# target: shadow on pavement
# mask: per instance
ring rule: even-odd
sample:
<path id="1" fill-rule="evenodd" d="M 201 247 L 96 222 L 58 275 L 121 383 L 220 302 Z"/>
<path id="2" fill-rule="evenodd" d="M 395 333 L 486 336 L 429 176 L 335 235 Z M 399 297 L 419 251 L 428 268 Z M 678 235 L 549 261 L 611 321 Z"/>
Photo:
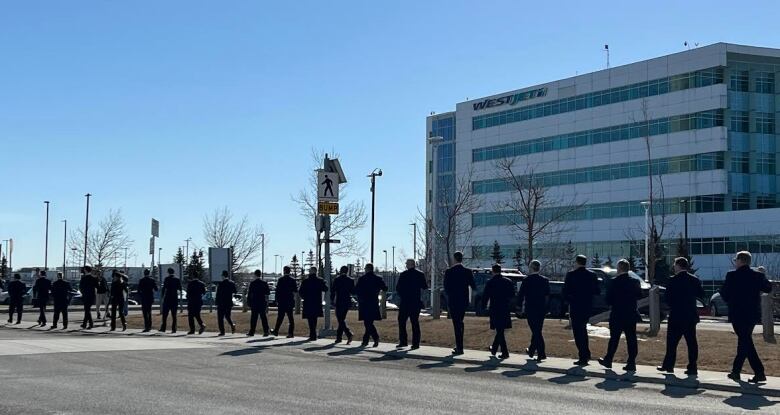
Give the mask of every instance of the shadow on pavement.
<path id="1" fill-rule="evenodd" d="M 768 400 L 765 396 L 745 394 L 744 393 L 740 395 L 727 398 L 723 402 L 730 406 L 747 410 L 758 410 L 765 407 L 770 407 L 776 405 L 780 401 Z"/>
<path id="2" fill-rule="evenodd" d="M 618 391 L 618 390 L 634 388 L 636 383 L 633 380 L 624 378 L 625 379 L 607 379 L 595 385 L 596 388 L 606 391 L 611 392 Z"/>
<path id="3" fill-rule="evenodd" d="M 303 349 L 304 351 L 309 352 L 323 351 L 335 348 L 335 343 L 331 343 L 326 345 L 320 346 L 316 346 L 310 347 Z"/>
<path id="4" fill-rule="evenodd" d="M 344 349 L 327 353 L 330 356 L 336 356 L 355 355 L 366 349 L 365 347 L 351 347 L 353 348 Z"/>
<path id="5" fill-rule="evenodd" d="M 453 366 L 454 362 L 451 358 L 445 358 L 447 359 L 439 362 L 431 363 L 427 363 L 421 364 L 417 366 L 418 369 L 429 370 L 427 369 L 445 368 Z"/>
<path id="6" fill-rule="evenodd" d="M 491 357 L 490 359 L 477 366 L 469 367 L 465 368 L 464 371 L 469 373 L 473 373 L 487 371 L 491 371 L 496 370 L 499 366 L 501 361 L 495 357 Z"/>
<path id="7" fill-rule="evenodd" d="M 549 382 L 561 385 L 572 384 L 570 383 L 581 382 L 588 380 L 588 379 L 585 375 L 584 370 L 581 375 L 573 374 L 567 374 L 555 377 L 548 379 Z"/>

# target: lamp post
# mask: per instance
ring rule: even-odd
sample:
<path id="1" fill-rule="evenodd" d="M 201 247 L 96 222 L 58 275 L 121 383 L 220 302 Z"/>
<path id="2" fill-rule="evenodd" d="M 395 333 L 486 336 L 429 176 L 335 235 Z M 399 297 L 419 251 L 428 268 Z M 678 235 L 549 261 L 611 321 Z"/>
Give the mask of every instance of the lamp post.
<path id="1" fill-rule="evenodd" d="M 431 198 L 430 205 L 429 235 L 428 242 L 430 245 L 430 263 L 431 289 L 431 314 L 434 319 L 439 319 L 440 315 L 439 304 L 439 297 L 436 285 L 437 274 L 436 265 L 436 250 L 437 246 L 436 241 L 437 237 L 436 224 L 436 214 L 438 203 L 437 184 L 438 162 L 436 154 L 436 149 L 445 139 L 439 136 L 428 137 L 428 142 L 431 147 L 431 154 L 432 158 L 431 165 Z"/>
<path id="2" fill-rule="evenodd" d="M 417 249 L 416 251 L 417 245 L 417 240 L 416 242 L 417 234 L 417 223 L 412 223 L 409 225 L 413 227 L 413 258 L 416 263 L 417 257 Z"/>
<path id="3" fill-rule="evenodd" d="M 263 232 L 261 235 L 261 279 L 263 279 L 265 270 L 264 262 L 265 256 L 265 235 Z"/>
<path id="4" fill-rule="evenodd" d="M 278 271 L 277 265 L 277 261 L 279 256 L 280 255 L 276 254 L 273 256 L 275 257 L 275 261 L 274 272 L 276 274 L 278 274 L 277 269 Z"/>
<path id="5" fill-rule="evenodd" d="M 679 202 L 683 204 L 684 220 L 684 239 L 687 250 L 688 242 L 688 221 L 689 205 L 688 207 L 689 202 L 687 199 L 683 199 Z"/>
<path id="6" fill-rule="evenodd" d="M 387 275 L 388 265 L 388 252 L 387 250 L 383 250 L 383 252 L 385 256 L 385 265 L 384 272 L 385 270 L 385 275 Z"/>
<path id="7" fill-rule="evenodd" d="M 384 175 L 383 174 L 382 170 L 377 168 L 372 171 L 368 176 L 371 180 L 371 186 L 370 190 L 372 195 L 371 216 L 371 228 L 370 257 L 372 264 L 374 260 L 374 251 L 375 229 L 375 206 L 376 184 L 376 177 Z"/>
<path id="8" fill-rule="evenodd" d="M 649 262 L 649 242 L 650 238 L 649 231 L 649 213 L 650 201 L 644 201 L 640 203 L 645 209 L 645 251 L 644 255 L 645 269 L 645 281 L 648 281 L 650 265 Z"/>
<path id="9" fill-rule="evenodd" d="M 46 208 L 45 231 L 45 243 L 44 266 L 44 270 L 48 270 L 48 245 L 49 223 L 49 213 L 50 201 L 44 201 Z"/>
<path id="10" fill-rule="evenodd" d="M 395 266 L 395 246 L 392 246 L 392 275 L 395 276 L 396 269 Z"/>
<path id="11" fill-rule="evenodd" d="M 186 247 L 185 256 L 186 254 L 185 259 L 186 257 L 188 262 L 189 254 L 189 244 L 192 239 L 193 238 L 189 237 L 185 240 L 186 243 Z"/>
<path id="12" fill-rule="evenodd" d="M 84 251 L 83 266 L 86 267 L 87 265 L 88 240 L 88 236 L 89 214 L 89 206 L 91 194 L 88 193 L 85 195 L 86 199 L 85 231 L 84 234 Z"/>
<path id="13" fill-rule="evenodd" d="M 65 275 L 67 263 L 66 248 L 67 250 L 67 220 L 61 220 L 64 224 L 63 248 L 63 267 L 62 271 L 63 275 L 63 278 L 65 278 Z"/>

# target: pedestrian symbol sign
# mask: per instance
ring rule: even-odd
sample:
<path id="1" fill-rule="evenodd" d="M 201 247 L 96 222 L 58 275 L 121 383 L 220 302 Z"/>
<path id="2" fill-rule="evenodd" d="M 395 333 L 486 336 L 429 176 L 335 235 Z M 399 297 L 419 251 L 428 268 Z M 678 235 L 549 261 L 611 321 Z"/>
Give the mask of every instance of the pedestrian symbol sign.
<path id="1" fill-rule="evenodd" d="M 339 202 L 339 177 L 338 173 L 325 171 L 326 170 L 318 170 L 318 202 Z"/>

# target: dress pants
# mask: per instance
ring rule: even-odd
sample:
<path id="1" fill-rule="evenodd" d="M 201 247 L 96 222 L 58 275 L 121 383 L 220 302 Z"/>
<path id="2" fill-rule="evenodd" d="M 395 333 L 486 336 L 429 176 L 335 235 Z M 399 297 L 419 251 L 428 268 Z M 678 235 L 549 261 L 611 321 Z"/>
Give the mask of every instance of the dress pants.
<path id="1" fill-rule="evenodd" d="M 197 321 L 199 328 L 205 327 L 202 320 L 201 315 L 202 304 L 188 304 L 187 310 L 188 312 L 188 320 L 189 332 L 195 332 L 195 322 Z"/>
<path id="2" fill-rule="evenodd" d="M 172 322 L 171 327 L 172 331 L 176 332 L 177 328 L 177 316 L 178 302 L 163 302 L 162 307 L 162 321 L 160 331 L 165 331 L 167 327 L 167 317 L 170 312 Z"/>
<path id="3" fill-rule="evenodd" d="M 738 338 L 737 354 L 733 362 L 732 373 L 740 373 L 746 359 L 748 360 L 751 367 L 756 375 L 760 376 L 765 374 L 765 370 L 756 350 L 752 337 L 755 324 L 751 323 L 743 323 L 732 323 L 732 326 Z"/>
<path id="4" fill-rule="evenodd" d="M 68 303 L 60 304 L 55 302 L 54 306 L 53 317 L 53 326 L 57 327 L 59 320 L 61 314 L 62 317 L 63 328 L 67 328 L 68 322 Z"/>
<path id="5" fill-rule="evenodd" d="M 400 307 L 398 313 L 399 339 L 399 344 L 406 346 L 408 343 L 408 337 L 406 329 L 406 323 L 408 319 L 411 323 L 412 333 L 412 346 L 419 346 L 421 338 L 419 319 L 420 309 L 416 308 Z"/>
<path id="6" fill-rule="evenodd" d="M 218 305 L 217 310 L 218 328 L 220 333 L 223 334 L 225 333 L 225 329 L 224 325 L 225 319 L 231 328 L 231 330 L 234 326 L 231 315 L 233 305 L 232 303 L 227 305 Z"/>
<path id="7" fill-rule="evenodd" d="M 142 312 L 144 323 L 144 330 L 151 330 L 152 326 L 152 308 L 153 302 L 142 302 Z"/>
<path id="8" fill-rule="evenodd" d="M 19 323 L 21 322 L 23 311 L 23 301 L 11 301 L 9 309 L 9 317 L 8 321 L 10 324 L 13 320 L 14 313 L 17 313 L 17 318 L 16 322 Z"/>
<path id="9" fill-rule="evenodd" d="M 266 307 L 252 308 L 251 312 L 250 327 L 249 334 L 255 334 L 258 320 L 258 316 L 260 318 L 263 330 L 263 334 L 266 335 L 268 334 L 269 328 L 267 316 L 266 311 Z"/>
<path id="10" fill-rule="evenodd" d="M 667 344 L 665 357 L 662 364 L 662 367 L 670 369 L 674 368 L 676 364 L 677 347 L 681 339 L 685 338 L 688 350 L 688 370 L 697 370 L 698 350 L 698 344 L 696 334 L 696 321 L 688 324 L 669 323 L 667 327 Z"/>
<path id="11" fill-rule="evenodd" d="M 531 340 L 529 348 L 529 352 L 536 355 L 540 358 L 546 358 L 545 344 L 543 336 L 544 315 L 540 316 L 527 316 L 527 322 L 531 331 Z"/>
<path id="12" fill-rule="evenodd" d="M 316 317 L 311 317 L 307 318 L 308 325 L 309 329 L 309 339 L 316 339 L 317 337 L 317 327 L 318 317 L 314 316 Z"/>
<path id="13" fill-rule="evenodd" d="M 339 307 L 337 306 L 335 314 L 338 322 L 338 326 L 337 330 L 336 339 L 341 342 L 343 334 L 346 334 L 348 338 L 352 338 L 353 334 L 346 322 L 346 317 L 350 307 Z"/>
<path id="14" fill-rule="evenodd" d="M 463 350 L 464 336 L 464 327 L 465 309 L 450 309 L 449 314 L 453 324 L 455 339 L 455 349 L 461 351 Z"/>
<path id="15" fill-rule="evenodd" d="M 496 333 L 494 339 L 491 349 L 492 352 L 496 353 L 500 349 L 502 355 L 508 355 L 508 348 L 505 337 L 505 329 L 495 329 Z"/>
<path id="16" fill-rule="evenodd" d="M 119 303 L 112 302 L 110 306 L 111 308 L 111 329 L 114 330 L 116 329 L 116 322 L 117 314 L 120 318 L 121 322 L 124 328 L 126 326 L 126 322 L 125 317 L 123 311 L 123 304 Z"/>
<path id="17" fill-rule="evenodd" d="M 617 350 L 620 340 L 621 334 L 625 334 L 627 346 L 628 354 L 627 366 L 635 365 L 638 352 L 638 345 L 636 333 L 636 321 L 630 322 L 610 322 L 610 337 L 608 345 L 607 353 L 604 358 L 605 361 L 611 363 Z"/>
<path id="18" fill-rule="evenodd" d="M 274 331 L 278 336 L 282 323 L 286 315 L 289 325 L 288 332 L 289 337 L 294 335 L 294 330 L 293 307 L 283 309 L 279 309 Z"/>
<path id="19" fill-rule="evenodd" d="M 371 319 L 364 319 L 363 321 L 365 330 L 362 343 L 368 345 L 369 339 L 373 339 L 374 343 L 379 341 L 379 335 L 375 326 L 374 323 L 375 320 Z"/>
<path id="20" fill-rule="evenodd" d="M 571 313 L 571 326 L 576 347 L 577 347 L 578 351 L 579 360 L 584 361 L 589 361 L 592 356 L 589 347 L 589 342 L 587 330 L 587 325 L 589 320 L 589 316 Z"/>

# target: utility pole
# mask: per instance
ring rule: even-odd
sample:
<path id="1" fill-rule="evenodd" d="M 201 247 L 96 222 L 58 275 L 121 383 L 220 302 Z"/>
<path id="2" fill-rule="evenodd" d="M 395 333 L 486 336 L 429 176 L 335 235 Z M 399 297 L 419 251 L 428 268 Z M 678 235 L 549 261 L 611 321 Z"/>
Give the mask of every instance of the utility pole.
<path id="1" fill-rule="evenodd" d="M 263 279 L 265 270 L 264 262 L 265 256 L 265 233 L 261 234 L 261 279 Z"/>
<path id="2" fill-rule="evenodd" d="M 376 177 L 384 175 L 383 174 L 382 170 L 377 168 L 372 171 L 368 176 L 371 180 L 371 186 L 370 190 L 372 195 L 371 216 L 371 227 L 370 258 L 372 264 L 374 261 L 375 221 L 375 211 L 376 181 Z"/>
<path id="3" fill-rule="evenodd" d="M 45 245 L 44 266 L 44 270 L 48 270 L 48 245 L 49 223 L 49 213 L 50 201 L 44 201 L 46 208 L 45 234 Z"/>
<path id="4" fill-rule="evenodd" d="M 396 272 L 395 263 L 395 246 L 392 246 L 392 276 L 395 276 Z"/>
<path id="5" fill-rule="evenodd" d="M 127 275 L 128 269 L 127 265 L 128 251 L 128 247 L 124 247 L 124 253 L 125 251 L 124 260 L 124 271 Z"/>
<path id="6" fill-rule="evenodd" d="M 436 148 L 444 141 L 443 137 L 436 136 L 428 138 L 428 142 L 431 146 L 432 163 L 431 182 L 431 188 L 433 196 L 431 202 L 430 218 L 426 218 L 428 222 L 428 227 L 430 231 L 428 239 L 430 258 L 426 258 L 426 261 L 430 262 L 431 294 L 431 315 L 433 319 L 439 319 L 440 315 L 439 292 L 437 286 L 437 267 L 436 269 L 437 246 L 436 211 L 437 213 L 439 203 L 438 186 L 438 164 Z"/>
<path id="7" fill-rule="evenodd" d="M 191 237 L 190 237 L 185 240 L 186 244 L 186 254 L 185 258 L 189 261 L 189 244 L 192 239 Z"/>
<path id="8" fill-rule="evenodd" d="M 63 278 L 66 278 L 65 272 L 66 274 L 67 258 L 66 252 L 67 246 L 67 220 L 61 220 L 64 224 L 63 248 L 63 268 L 62 272 L 63 274 Z"/>
<path id="9" fill-rule="evenodd" d="M 417 223 L 412 223 L 410 224 L 413 228 L 413 258 L 416 263 L 417 257 L 417 239 L 416 241 L 417 235 Z"/>
<path id="10" fill-rule="evenodd" d="M 91 194 L 88 193 L 85 195 L 86 199 L 86 209 L 85 230 L 84 253 L 83 266 L 86 267 L 87 265 L 88 239 L 88 237 L 89 227 L 88 229 L 89 221 L 89 206 Z"/>

